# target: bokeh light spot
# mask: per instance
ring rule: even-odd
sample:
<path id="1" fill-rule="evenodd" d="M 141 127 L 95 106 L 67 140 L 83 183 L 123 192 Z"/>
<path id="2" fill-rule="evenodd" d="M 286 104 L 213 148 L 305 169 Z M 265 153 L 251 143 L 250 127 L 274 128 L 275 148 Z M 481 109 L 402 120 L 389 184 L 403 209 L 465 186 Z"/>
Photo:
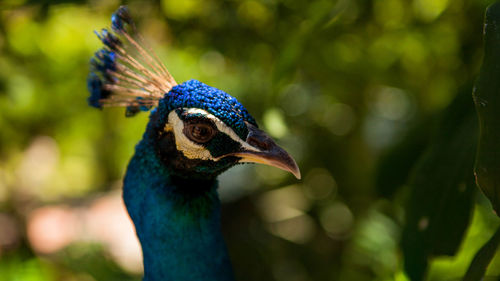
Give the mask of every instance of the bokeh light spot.
<path id="1" fill-rule="evenodd" d="M 342 239 L 346 237 L 350 232 L 352 228 L 354 221 L 354 217 L 352 213 L 348 207 L 343 203 L 337 201 L 333 204 L 323 209 L 320 215 L 320 220 L 321 224 L 329 236 L 335 239 Z"/>
<path id="2" fill-rule="evenodd" d="M 205 75 L 212 76 L 220 75 L 225 69 L 225 61 L 224 56 L 219 53 L 220 52 L 212 51 L 208 51 L 201 56 L 199 64 L 202 71 Z"/>
<path id="3" fill-rule="evenodd" d="M 285 122 L 285 118 L 283 113 L 280 109 L 274 108 L 270 108 L 264 113 L 263 118 L 264 126 L 265 126 L 267 130 L 265 131 L 268 133 L 273 137 L 279 138 L 283 137 L 288 133 L 288 129 L 286 124 Z"/>
<path id="4" fill-rule="evenodd" d="M 309 209 L 310 203 L 304 195 L 304 194 L 297 184 L 266 192 L 261 195 L 256 203 L 260 214 L 263 219 L 270 222 L 280 221 L 299 216 Z"/>
<path id="5" fill-rule="evenodd" d="M 245 1 L 240 4 L 237 11 L 239 20 L 243 23 L 249 26 L 256 28 L 263 28 L 270 21 L 271 17 L 271 13 L 266 6 L 259 2 L 250 0 L 251 1 Z"/>
<path id="6" fill-rule="evenodd" d="M 203 10 L 205 1 L 195 0 L 184 0 L 180 1 L 174 0 L 162 0 L 161 5 L 164 13 L 167 17 L 180 20 L 189 18 L 197 15 Z"/>
<path id="7" fill-rule="evenodd" d="M 35 138 L 25 152 L 21 163 L 17 170 L 17 175 L 20 181 L 20 184 L 24 191 L 38 196 L 43 196 L 48 191 L 43 187 L 46 187 L 50 178 L 56 170 L 57 165 L 59 161 L 59 149 L 57 143 L 52 138 L 45 136 L 40 136 Z"/>
<path id="8" fill-rule="evenodd" d="M 312 199 L 318 200 L 325 199 L 333 195 L 336 191 L 337 185 L 334 179 L 330 173 L 325 169 L 320 168 L 316 168 L 309 171 L 304 180 L 304 184 L 305 194 Z"/>
<path id="9" fill-rule="evenodd" d="M 402 1 L 398 0 L 378 0 L 374 2 L 374 14 L 376 22 L 381 25 L 385 27 L 392 28 L 400 27 L 404 22 L 406 18 L 405 11 L 405 6 Z"/>
<path id="10" fill-rule="evenodd" d="M 375 94 L 373 105 L 376 112 L 383 117 L 392 120 L 398 120 L 406 118 L 411 113 L 412 105 L 411 101 L 407 93 L 401 89 L 390 87 L 382 87 Z"/>
<path id="11" fill-rule="evenodd" d="M 39 26 L 29 18 L 29 14 L 20 12 L 13 16 L 11 21 L 7 21 L 8 25 L 6 26 L 7 30 L 7 39 L 9 44 L 15 52 L 25 56 L 30 55 L 34 55 L 38 50 L 35 39 L 40 31 Z"/>
<path id="12" fill-rule="evenodd" d="M 52 253 L 59 250 L 68 245 L 75 240 L 76 236 L 80 231 L 78 228 L 77 219 L 74 214 L 68 207 L 62 206 L 55 206 L 51 207 L 45 207 L 37 209 L 31 213 L 28 220 L 27 233 L 30 243 L 35 250 L 41 253 Z"/>
<path id="13" fill-rule="evenodd" d="M 433 20 L 437 18 L 447 8 L 449 0 L 413 0 L 413 9 L 420 19 L 428 22 Z"/>
<path id="14" fill-rule="evenodd" d="M 302 114 L 307 111 L 310 105 L 310 99 L 311 101 L 310 95 L 307 91 L 302 85 L 298 84 L 290 84 L 284 89 L 280 96 L 280 103 L 281 107 L 285 110 L 286 114 L 290 116 L 297 116 Z"/>

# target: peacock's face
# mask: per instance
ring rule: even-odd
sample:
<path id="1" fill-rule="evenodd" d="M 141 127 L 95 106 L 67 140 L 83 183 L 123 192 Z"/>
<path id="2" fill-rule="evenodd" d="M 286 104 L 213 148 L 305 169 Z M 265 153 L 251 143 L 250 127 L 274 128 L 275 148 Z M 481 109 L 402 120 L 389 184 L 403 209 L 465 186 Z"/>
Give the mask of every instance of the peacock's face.
<path id="1" fill-rule="evenodd" d="M 213 177 L 238 163 L 250 162 L 267 164 L 289 171 L 299 178 L 301 173 L 292 157 L 275 143 L 267 134 L 258 128 L 254 120 L 243 106 L 234 98 L 222 91 L 195 80 L 191 80 L 174 87 L 160 102 L 158 108 L 153 114 L 153 122 L 157 122 L 157 126 L 152 127 L 157 131 L 155 144 L 157 152 L 165 165 L 179 175 L 189 177 Z"/>

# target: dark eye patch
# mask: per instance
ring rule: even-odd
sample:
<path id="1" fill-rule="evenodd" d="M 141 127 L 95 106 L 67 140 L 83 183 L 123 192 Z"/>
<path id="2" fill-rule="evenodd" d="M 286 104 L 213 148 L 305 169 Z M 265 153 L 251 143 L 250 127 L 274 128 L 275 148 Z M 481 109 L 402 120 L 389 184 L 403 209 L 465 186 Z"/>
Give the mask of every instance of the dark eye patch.
<path id="1" fill-rule="evenodd" d="M 218 132 L 212 139 L 211 141 L 207 143 L 205 147 L 209 150 L 211 155 L 216 158 L 227 154 L 237 152 L 241 150 L 241 145 L 230 137 L 224 133 Z"/>

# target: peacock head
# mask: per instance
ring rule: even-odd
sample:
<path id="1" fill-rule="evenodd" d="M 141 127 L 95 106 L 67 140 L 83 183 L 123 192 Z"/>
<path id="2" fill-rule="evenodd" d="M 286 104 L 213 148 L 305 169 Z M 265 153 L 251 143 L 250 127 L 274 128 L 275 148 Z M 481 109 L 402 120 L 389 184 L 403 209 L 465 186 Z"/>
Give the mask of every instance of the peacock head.
<path id="1" fill-rule="evenodd" d="M 99 108 L 110 106 L 119 106 L 126 107 L 126 116 L 132 116 L 139 112 L 152 110 L 147 130 L 144 139 L 160 158 L 163 165 L 180 177 L 199 178 L 215 178 L 218 174 L 239 163 L 262 163 L 288 171 L 300 179 L 300 172 L 296 163 L 288 153 L 276 144 L 274 140 L 259 128 L 255 120 L 235 98 L 220 90 L 195 80 L 190 80 L 178 85 L 165 67 L 145 44 L 139 35 L 126 7 L 122 6 L 112 16 L 112 32 L 105 29 L 96 34 L 106 47 L 97 52 L 91 62 L 91 72 L 88 78 L 88 87 L 91 94 L 88 100 L 90 105 Z"/>

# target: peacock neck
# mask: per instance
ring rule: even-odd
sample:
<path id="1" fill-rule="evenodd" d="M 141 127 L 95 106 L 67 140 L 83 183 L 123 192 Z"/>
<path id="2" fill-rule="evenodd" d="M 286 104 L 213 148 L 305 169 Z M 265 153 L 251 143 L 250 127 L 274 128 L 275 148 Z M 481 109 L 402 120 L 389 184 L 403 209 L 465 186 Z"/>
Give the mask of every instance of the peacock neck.
<path id="1" fill-rule="evenodd" d="M 138 237 L 141 243 L 144 259 L 144 280 L 150 281 L 163 280 L 187 281 L 195 280 L 218 281 L 233 280 L 233 273 L 226 247 L 221 231 L 220 220 L 220 202 L 216 191 L 217 183 L 215 179 L 192 179 L 177 177 L 162 165 L 151 144 L 143 140 L 136 146 L 136 153 L 129 164 L 125 178 L 123 195 L 126 207 L 134 223 Z"/>

